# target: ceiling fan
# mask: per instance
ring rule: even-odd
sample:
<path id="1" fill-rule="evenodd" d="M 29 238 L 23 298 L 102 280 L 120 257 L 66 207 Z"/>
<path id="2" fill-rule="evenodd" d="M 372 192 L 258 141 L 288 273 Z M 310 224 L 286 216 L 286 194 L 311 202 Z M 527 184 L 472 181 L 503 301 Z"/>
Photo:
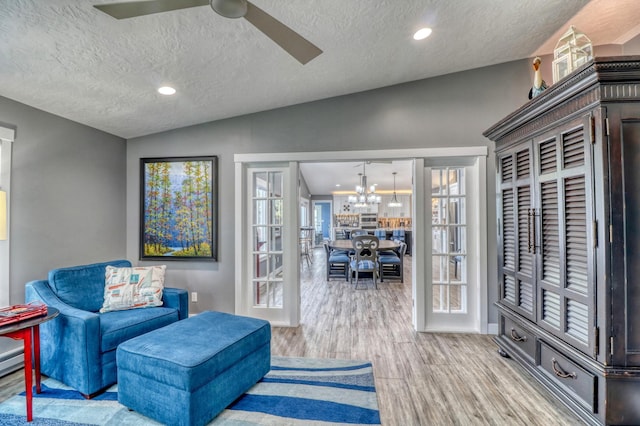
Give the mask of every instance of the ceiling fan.
<path id="1" fill-rule="evenodd" d="M 221 16 L 229 18 L 239 18 L 243 17 L 297 60 L 304 65 L 322 53 L 322 50 L 288 27 L 247 0 L 146 0 L 118 3 L 94 5 L 94 7 L 117 19 L 124 19 L 157 13 L 208 5 Z"/>

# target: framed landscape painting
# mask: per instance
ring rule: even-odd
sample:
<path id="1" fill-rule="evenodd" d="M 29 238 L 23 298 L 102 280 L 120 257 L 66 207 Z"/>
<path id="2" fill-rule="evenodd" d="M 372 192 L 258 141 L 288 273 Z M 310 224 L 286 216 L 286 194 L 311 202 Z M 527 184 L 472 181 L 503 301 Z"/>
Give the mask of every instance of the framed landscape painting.
<path id="1" fill-rule="evenodd" d="M 148 158 L 142 158 L 140 166 L 141 174 L 141 194 L 140 259 L 155 260 L 217 260 L 217 233 L 218 211 L 217 189 L 218 183 L 217 156 L 200 157 Z"/>

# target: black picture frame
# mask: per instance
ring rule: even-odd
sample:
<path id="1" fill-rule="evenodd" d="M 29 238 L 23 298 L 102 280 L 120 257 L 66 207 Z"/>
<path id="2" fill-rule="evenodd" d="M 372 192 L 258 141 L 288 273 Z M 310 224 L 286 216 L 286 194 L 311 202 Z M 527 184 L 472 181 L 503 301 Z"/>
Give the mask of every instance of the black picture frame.
<path id="1" fill-rule="evenodd" d="M 185 260 L 216 261 L 218 257 L 218 156 L 199 156 L 192 157 L 140 158 L 140 260 Z"/>

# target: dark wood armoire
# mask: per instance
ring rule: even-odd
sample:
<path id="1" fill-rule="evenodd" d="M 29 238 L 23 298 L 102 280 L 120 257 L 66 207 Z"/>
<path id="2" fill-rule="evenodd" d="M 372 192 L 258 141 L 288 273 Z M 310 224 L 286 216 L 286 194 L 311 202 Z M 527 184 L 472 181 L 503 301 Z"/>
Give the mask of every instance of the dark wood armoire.
<path id="1" fill-rule="evenodd" d="M 502 354 L 510 356 L 588 424 L 640 424 L 640 56 L 595 58 L 484 132 L 496 144 L 498 295 L 499 332 L 496 341 Z"/>

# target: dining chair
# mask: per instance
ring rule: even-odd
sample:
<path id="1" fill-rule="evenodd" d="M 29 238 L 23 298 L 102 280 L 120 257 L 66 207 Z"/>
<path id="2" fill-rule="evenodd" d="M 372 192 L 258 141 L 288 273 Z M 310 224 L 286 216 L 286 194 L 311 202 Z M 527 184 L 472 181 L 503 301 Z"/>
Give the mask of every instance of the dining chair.
<path id="1" fill-rule="evenodd" d="M 378 237 L 379 240 L 386 240 L 386 230 L 384 229 L 375 229 L 374 232 L 374 236 Z"/>
<path id="2" fill-rule="evenodd" d="M 346 235 L 345 230 L 341 229 L 336 229 L 335 232 L 335 239 L 338 240 L 343 240 L 348 239 Z"/>
<path id="3" fill-rule="evenodd" d="M 328 281 L 332 278 L 343 278 L 348 282 L 348 275 L 350 259 L 347 252 L 340 250 L 334 250 L 330 248 L 327 242 L 323 243 L 325 249 L 326 257 L 326 281 Z"/>
<path id="4" fill-rule="evenodd" d="M 391 239 L 395 241 L 400 241 L 405 242 L 405 230 L 403 229 L 396 229 L 392 231 L 392 237 Z"/>
<path id="5" fill-rule="evenodd" d="M 355 288 L 358 289 L 359 276 L 361 272 L 371 273 L 374 285 L 377 290 L 377 277 L 379 269 L 377 258 L 377 249 L 379 245 L 379 239 L 371 234 L 355 236 L 352 240 L 354 254 L 350 263 L 349 274 L 350 283 L 353 282 L 353 276 L 355 272 Z"/>
<path id="6" fill-rule="evenodd" d="M 351 239 L 354 239 L 354 237 L 362 235 L 368 235 L 368 231 L 367 230 L 359 229 L 355 229 L 351 231 Z"/>
<path id="7" fill-rule="evenodd" d="M 399 278 L 401 283 L 403 283 L 404 272 L 403 261 L 407 246 L 406 243 L 401 242 L 397 253 L 393 252 L 390 254 L 381 254 L 378 259 L 380 280 L 382 283 L 386 279 Z"/>

